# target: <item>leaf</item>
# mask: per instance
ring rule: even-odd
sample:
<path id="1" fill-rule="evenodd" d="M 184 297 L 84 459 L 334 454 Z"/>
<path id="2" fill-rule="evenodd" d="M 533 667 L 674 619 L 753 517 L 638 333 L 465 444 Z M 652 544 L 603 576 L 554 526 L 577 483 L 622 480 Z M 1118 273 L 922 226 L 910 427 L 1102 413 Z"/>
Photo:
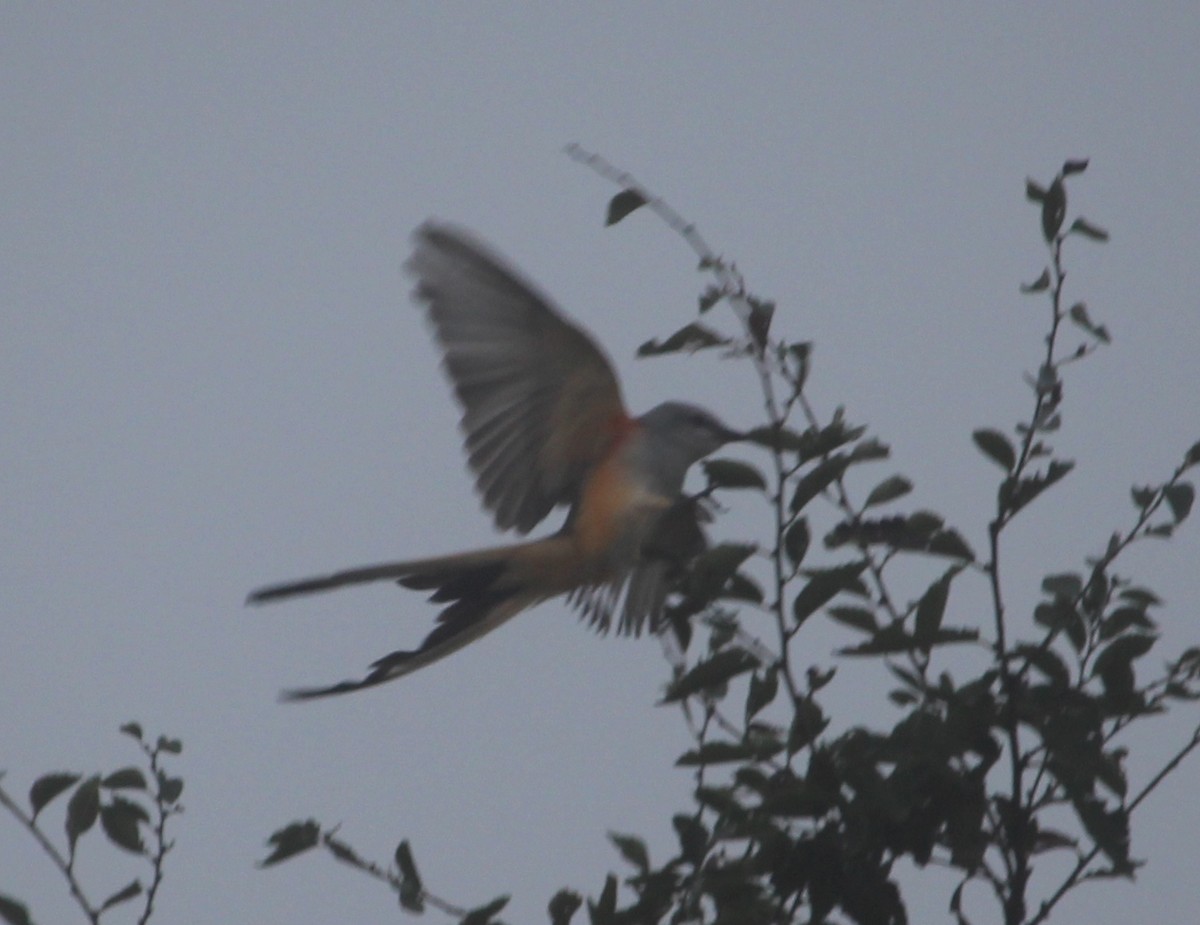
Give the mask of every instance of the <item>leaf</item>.
<path id="1" fill-rule="evenodd" d="M 508 904 L 511 896 L 503 895 L 480 907 L 472 910 L 461 920 L 461 925 L 488 925 L 494 920 L 494 916 Z"/>
<path id="2" fill-rule="evenodd" d="M 1026 195 L 1029 200 L 1040 204 L 1045 201 L 1047 194 L 1046 190 L 1033 180 L 1027 177 L 1026 186 Z"/>
<path id="3" fill-rule="evenodd" d="M 902 623 L 898 621 L 883 627 L 874 634 L 871 639 L 854 646 L 842 648 L 838 654 L 853 656 L 892 654 L 911 650 L 916 648 L 914 641 L 905 631 Z"/>
<path id="4" fill-rule="evenodd" d="M 864 508 L 881 505 L 900 498 L 912 491 L 913 487 L 912 482 L 902 475 L 894 475 L 876 485 L 869 494 L 864 504 Z"/>
<path id="5" fill-rule="evenodd" d="M 1131 486 L 1131 495 L 1136 507 L 1143 511 L 1151 505 L 1157 496 L 1157 490 L 1149 487 Z"/>
<path id="6" fill-rule="evenodd" d="M 1010 477 L 1002 482 L 998 491 L 1000 509 L 1012 516 L 1035 499 L 1044 491 L 1067 475 L 1074 467 L 1074 462 L 1053 460 L 1049 463 L 1045 472 L 1015 480 Z"/>
<path id="7" fill-rule="evenodd" d="M 1193 486 L 1186 482 L 1176 482 L 1175 484 L 1169 485 L 1164 489 L 1165 500 L 1170 508 L 1176 524 L 1182 522 L 1189 514 L 1194 501 L 1195 493 Z"/>
<path id="8" fill-rule="evenodd" d="M 942 623 L 947 602 L 950 583 L 958 573 L 958 568 L 952 568 L 928 587 L 918 602 L 914 627 L 914 640 L 923 651 L 928 652 L 937 636 Z"/>
<path id="9" fill-rule="evenodd" d="M 1011 472 L 1016 466 L 1016 452 L 1008 439 L 1002 432 L 992 429 L 977 429 L 972 434 L 973 440 L 982 453 L 999 465 L 1006 471 Z"/>
<path id="10" fill-rule="evenodd" d="M 99 813 L 99 776 L 92 776 L 77 787 L 68 804 L 65 828 L 72 853 L 78 839 L 94 825 Z"/>
<path id="11" fill-rule="evenodd" d="M 99 911 L 102 912 L 112 907 L 141 895 L 143 888 L 139 880 L 135 879 L 120 890 L 109 896 L 100 906 Z"/>
<path id="12" fill-rule="evenodd" d="M 1027 284 L 1022 283 L 1020 286 L 1020 291 L 1025 294 L 1031 294 L 1041 292 L 1050 288 L 1051 280 L 1049 269 L 1045 268 L 1035 282 Z"/>
<path id="13" fill-rule="evenodd" d="M 4 894 L 0 894 L 0 918 L 9 925 L 33 925 L 33 921 L 30 917 L 26 906 L 18 901 Z"/>
<path id="14" fill-rule="evenodd" d="M 700 314 L 704 314 L 725 297 L 726 294 L 724 289 L 715 285 L 710 285 L 705 290 L 698 298 L 698 308 Z"/>
<path id="15" fill-rule="evenodd" d="M 646 196 L 633 189 L 625 189 L 613 196 L 608 205 L 605 223 L 606 227 L 614 225 L 647 203 Z"/>
<path id="16" fill-rule="evenodd" d="M 394 859 L 403 880 L 413 883 L 418 889 L 422 889 L 422 882 L 413 857 L 409 841 L 405 839 L 399 843 L 394 853 Z"/>
<path id="17" fill-rule="evenodd" d="M 1065 187 L 1061 177 L 1057 177 L 1046 192 L 1046 196 L 1042 203 L 1041 218 L 1042 229 L 1046 242 L 1052 242 L 1060 230 L 1065 217 L 1067 204 Z"/>
<path id="18" fill-rule="evenodd" d="M 796 702 L 793 719 L 789 730 L 787 746 L 789 753 L 794 753 L 808 746 L 827 727 L 829 722 L 816 702 L 809 697 Z"/>
<path id="19" fill-rule="evenodd" d="M 744 719 L 747 724 L 758 713 L 772 702 L 776 696 L 779 688 L 777 671 L 773 668 L 769 668 L 760 673 L 756 672 L 751 678 L 746 702 Z"/>
<path id="20" fill-rule="evenodd" d="M 1200 463 L 1200 441 L 1191 446 L 1185 456 L 1184 464 L 1184 468 L 1189 468 Z"/>
<path id="21" fill-rule="evenodd" d="M 836 621 L 859 631 L 870 633 L 878 632 L 878 626 L 873 612 L 865 607 L 855 606 L 839 605 L 827 608 L 826 614 Z"/>
<path id="22" fill-rule="evenodd" d="M 784 551 L 789 561 L 793 567 L 798 567 L 802 562 L 807 552 L 811 537 L 806 518 L 798 518 L 787 529 L 784 535 Z"/>
<path id="23" fill-rule="evenodd" d="M 116 799 L 100 808 L 101 825 L 106 835 L 112 843 L 129 852 L 140 855 L 144 853 L 144 849 L 139 828 L 139 824 L 147 818 L 144 808 L 125 800 Z"/>
<path id="24" fill-rule="evenodd" d="M 1075 809 L 1085 829 L 1094 842 L 1117 866 L 1128 865 L 1129 837 L 1129 822 L 1127 812 L 1121 809 L 1108 810 L 1100 800 L 1090 795 L 1075 801 Z"/>
<path id="25" fill-rule="evenodd" d="M 757 467 L 742 461 L 724 458 L 708 459 L 702 463 L 703 470 L 711 483 L 718 488 L 735 489 L 750 489 L 765 490 L 767 486 L 766 478 Z"/>
<path id="26" fill-rule="evenodd" d="M 566 888 L 559 890 L 552 898 L 548 905 L 548 912 L 552 925 L 569 925 L 571 919 L 577 910 L 581 907 L 583 900 L 579 894 Z"/>
<path id="27" fill-rule="evenodd" d="M 1107 329 L 1102 325 L 1094 324 L 1088 314 L 1085 302 L 1077 302 L 1070 307 L 1068 314 L 1070 319 L 1074 323 L 1102 342 L 1109 343 L 1111 338 Z"/>
<path id="28" fill-rule="evenodd" d="M 159 790 L 158 798 L 167 805 L 175 804 L 183 792 L 184 782 L 181 778 L 170 777 L 159 770 L 158 783 Z"/>
<path id="29" fill-rule="evenodd" d="M 711 658 L 701 662 L 668 685 L 662 703 L 677 702 L 697 693 L 722 685 L 734 677 L 760 666 L 759 660 L 744 650 L 737 648 L 731 648 L 719 652 Z"/>
<path id="30" fill-rule="evenodd" d="M 143 774 L 139 768 L 130 766 L 111 773 L 101 780 L 101 786 L 108 789 L 137 789 L 142 790 L 146 789 L 147 783 Z"/>
<path id="31" fill-rule="evenodd" d="M 644 874 L 650 869 L 649 855 L 644 841 L 636 836 L 618 833 L 610 831 L 608 837 L 616 847 L 624 859 Z"/>
<path id="32" fill-rule="evenodd" d="M 1083 582 L 1081 576 L 1076 573 L 1059 573 L 1044 576 L 1041 586 L 1043 591 L 1051 595 L 1069 600 L 1073 600 L 1083 592 Z"/>
<path id="33" fill-rule="evenodd" d="M 606 877 L 605 884 L 598 899 L 594 904 L 589 898 L 588 905 L 590 918 L 593 923 L 604 922 L 611 922 L 616 910 L 617 891 L 618 885 L 617 878 L 611 874 Z"/>
<path id="34" fill-rule="evenodd" d="M 183 748 L 181 740 L 174 738 L 169 738 L 164 736 L 160 736 L 157 741 L 156 748 L 159 751 L 177 755 L 181 753 Z"/>
<path id="35" fill-rule="evenodd" d="M 119 727 L 119 731 L 139 741 L 143 740 L 143 730 L 139 723 L 131 721 Z"/>
<path id="36" fill-rule="evenodd" d="M 752 544 L 722 543 L 702 553 L 692 561 L 686 586 L 689 595 L 702 601 L 710 601 L 720 594 L 740 567 L 758 548 Z"/>
<path id="37" fill-rule="evenodd" d="M 729 344 L 730 340 L 707 327 L 696 322 L 692 322 L 684 326 L 663 341 L 652 339 L 642 344 L 636 352 L 639 357 L 653 356 L 674 353 L 682 351 L 694 352 L 702 349 Z"/>
<path id="38" fill-rule="evenodd" d="M 684 753 L 676 762 L 677 767 L 696 767 L 735 762 L 741 762 L 751 759 L 763 760 L 781 751 L 783 746 L 779 742 L 759 743 L 718 742 L 705 742 L 696 749 Z"/>
<path id="39" fill-rule="evenodd" d="M 794 516 L 819 494 L 842 475 L 851 463 L 851 459 L 845 454 L 835 454 L 823 460 L 815 466 L 798 482 L 790 503 L 790 511 Z"/>
<path id="40" fill-rule="evenodd" d="M 66 772 L 60 772 L 45 775 L 35 781 L 30 789 L 29 798 L 32 809 L 32 814 L 35 819 L 41 810 L 59 795 L 72 786 L 80 779 L 82 775 Z"/>
<path id="41" fill-rule="evenodd" d="M 1062 176 L 1065 177 L 1075 174 L 1080 174 L 1085 171 L 1089 163 L 1088 159 L 1075 159 L 1064 162 L 1062 169 Z"/>
<path id="42" fill-rule="evenodd" d="M 1094 664 L 1094 673 L 1102 677 L 1112 670 L 1121 666 L 1127 666 L 1136 659 L 1147 653 L 1157 640 L 1156 635 L 1136 633 L 1118 637 L 1099 653 Z"/>
<path id="43" fill-rule="evenodd" d="M 808 581 L 797 594 L 793 602 L 793 616 L 797 626 L 801 624 L 838 594 L 860 586 L 859 577 L 866 567 L 866 560 L 862 560 L 825 569 L 813 570 L 808 573 Z"/>
<path id="44" fill-rule="evenodd" d="M 318 843 L 320 835 L 320 827 L 316 821 L 311 819 L 304 822 L 294 822 L 270 835 L 267 840 L 268 845 L 272 845 L 272 852 L 256 865 L 261 868 L 268 867 L 315 847 Z"/>
<path id="45" fill-rule="evenodd" d="M 1105 242 L 1109 240 L 1109 233 L 1104 229 L 1092 224 L 1082 217 L 1078 217 L 1072 224 L 1069 230 L 1070 233 L 1080 234 L 1090 239 L 1101 242 Z"/>
<path id="46" fill-rule="evenodd" d="M 1053 650 L 1040 646 L 1027 643 L 1023 643 L 1015 646 L 1014 653 L 1023 658 L 1031 665 L 1039 671 L 1055 686 L 1066 688 L 1070 683 L 1070 672 L 1066 665 Z"/>

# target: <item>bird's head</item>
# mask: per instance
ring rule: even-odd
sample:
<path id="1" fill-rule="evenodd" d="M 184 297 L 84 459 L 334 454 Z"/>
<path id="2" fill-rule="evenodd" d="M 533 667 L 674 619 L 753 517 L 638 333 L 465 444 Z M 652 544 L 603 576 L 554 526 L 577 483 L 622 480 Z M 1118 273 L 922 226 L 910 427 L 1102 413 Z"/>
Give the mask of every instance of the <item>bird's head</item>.
<path id="1" fill-rule="evenodd" d="M 654 437 L 655 442 L 671 449 L 686 467 L 708 455 L 727 443 L 744 439 L 745 434 L 729 428 L 713 414 L 705 409 L 688 403 L 672 401 L 660 404 L 642 416 L 640 422 Z"/>

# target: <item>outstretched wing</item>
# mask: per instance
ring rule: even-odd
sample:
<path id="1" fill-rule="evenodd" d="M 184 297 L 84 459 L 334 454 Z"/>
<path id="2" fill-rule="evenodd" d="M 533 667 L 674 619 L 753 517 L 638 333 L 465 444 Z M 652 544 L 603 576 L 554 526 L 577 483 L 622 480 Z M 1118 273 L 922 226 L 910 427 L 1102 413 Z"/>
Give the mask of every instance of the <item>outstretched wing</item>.
<path id="1" fill-rule="evenodd" d="M 465 449 L 482 498 L 500 528 L 528 532 L 557 505 L 572 502 L 585 475 L 630 423 L 613 369 L 600 348 L 588 334 L 568 321 L 549 301 L 485 245 L 461 229 L 428 222 L 416 231 L 414 252 L 405 267 L 417 278 L 414 296 L 425 305 L 444 356 L 444 364 L 464 411 Z"/>

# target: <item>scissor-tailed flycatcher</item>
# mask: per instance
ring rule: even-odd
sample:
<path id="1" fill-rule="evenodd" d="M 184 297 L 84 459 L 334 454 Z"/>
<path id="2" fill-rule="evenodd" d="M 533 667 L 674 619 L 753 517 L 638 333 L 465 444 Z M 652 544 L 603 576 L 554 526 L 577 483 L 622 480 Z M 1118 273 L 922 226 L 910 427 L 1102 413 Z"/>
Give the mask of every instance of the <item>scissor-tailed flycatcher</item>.
<path id="1" fill-rule="evenodd" d="M 618 631 L 638 633 L 647 620 L 656 628 L 674 571 L 704 546 L 693 506 L 681 493 L 688 467 L 725 443 L 741 437 L 704 409 L 678 402 L 664 402 L 636 419 L 626 412 L 612 366 L 590 336 L 567 320 L 537 289 L 468 232 L 428 222 L 415 233 L 415 250 L 406 267 L 416 278 L 415 298 L 426 306 L 451 381 L 464 410 L 465 447 L 481 498 L 500 528 L 526 533 L 559 504 L 570 508 L 561 530 L 542 539 L 465 553 L 363 567 L 256 590 L 248 599 L 251 604 L 372 581 L 393 580 L 408 588 L 432 590 L 431 601 L 447 604 L 434 629 L 417 650 L 395 652 L 376 661 L 363 679 L 285 693 L 292 700 L 352 691 L 394 680 L 450 654 L 538 602 L 563 594 L 603 629 L 619 608 Z"/>

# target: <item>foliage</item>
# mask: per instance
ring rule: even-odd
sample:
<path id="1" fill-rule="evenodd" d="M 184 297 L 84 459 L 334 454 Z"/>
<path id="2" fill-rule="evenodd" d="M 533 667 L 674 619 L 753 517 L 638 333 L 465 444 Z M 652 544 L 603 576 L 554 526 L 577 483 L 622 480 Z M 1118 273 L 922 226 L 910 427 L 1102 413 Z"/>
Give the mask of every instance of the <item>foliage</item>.
<path id="1" fill-rule="evenodd" d="M 0 805 L 29 832 L 64 877 L 72 895 L 87 920 L 96 925 L 110 909 L 141 898 L 139 925 L 149 922 L 164 875 L 164 862 L 174 843 L 166 838 L 166 821 L 184 811 L 180 802 L 184 781 L 167 773 L 162 764 L 164 756 L 181 754 L 182 742 L 160 735 L 152 745 L 137 722 L 121 725 L 120 731 L 137 741 L 145 761 L 142 767 L 131 765 L 106 773 L 55 772 L 41 776 L 30 786 L 28 812 L 0 785 Z M 149 866 L 149 886 L 143 886 L 140 878 L 134 879 L 98 904 L 89 899 L 76 873 L 77 848 L 83 836 L 95 828 L 97 821 L 110 844 L 143 859 Z M 39 816 L 52 802 L 69 792 L 63 824 L 66 848 L 59 847 L 40 823 Z M 32 925 L 33 920 L 26 905 L 11 896 L 0 895 L 0 919 L 12 925 Z"/>
<path id="2" fill-rule="evenodd" d="M 1183 475 L 1200 461 L 1200 442 L 1163 481 L 1133 490 L 1134 514 L 1072 572 L 1045 575 L 1033 614 L 1012 613 L 1001 557 L 1011 523 L 1071 473 L 1075 463 L 1056 454 L 1053 440 L 1062 425 L 1066 368 L 1112 341 L 1107 327 L 1094 321 L 1082 301 L 1065 308 L 1063 252 L 1068 240 L 1106 241 L 1108 233 L 1082 216 L 1067 224 L 1067 180 L 1086 171 L 1087 161 L 1067 161 L 1049 185 L 1027 182 L 1027 198 L 1037 206 L 1049 264 L 1022 292 L 1048 301 L 1048 326 L 1026 417 L 1013 427 L 982 426 L 971 435 L 981 454 L 1000 469 L 981 552 L 937 512 L 901 507 L 913 483 L 897 473 L 859 488 L 859 473 L 888 457 L 889 448 L 839 411 L 822 418 L 804 394 L 812 363 L 812 345 L 772 337 L 773 303 L 751 295 L 736 267 L 711 250 L 694 227 L 628 175 L 576 147 L 567 153 L 623 187 L 609 204 L 608 225 L 647 207 L 687 241 L 712 279 L 698 299 L 701 317 L 724 301 L 741 324 L 740 335 L 697 320 L 640 348 L 643 357 L 710 349 L 751 362 L 761 388 L 767 419 L 750 437 L 770 453 L 768 470 L 727 458 L 706 462 L 707 496 L 731 490 L 759 495 L 770 518 L 770 547 L 728 542 L 697 557 L 670 604 L 670 625 L 692 656 L 677 667 L 661 703 L 681 706 L 695 741 L 676 763 L 695 772 L 691 808 L 672 817 L 679 850 L 658 864 L 636 834 L 610 834 L 628 872 L 623 881 L 610 874 L 586 910 L 592 925 L 671 922 L 753 925 L 804 921 L 894 925 L 908 921 L 896 863 L 951 868 L 959 878 L 947 905 L 960 924 L 970 922 L 963 889 L 972 881 L 987 885 L 1005 925 L 1039 925 L 1071 890 L 1094 878 L 1133 877 L 1130 818 L 1150 793 L 1200 744 L 1200 726 L 1147 781 L 1129 781 L 1122 742 L 1131 725 L 1200 697 L 1200 647 L 1156 663 L 1158 596 L 1116 568 L 1127 548 L 1145 538 L 1168 538 L 1189 514 L 1195 492 Z M 797 665 L 795 642 L 805 624 L 823 613 L 849 634 L 841 658 L 873 661 L 893 680 L 891 725 L 834 727 L 821 699 L 837 668 Z M 494 922 L 506 898 L 468 912 L 427 893 L 405 842 L 388 871 L 370 864 L 311 820 L 276 832 L 270 863 L 317 845 L 388 883 L 411 912 L 429 903 L 471 925 Z M 895 578 L 923 574 L 914 557 L 941 564 L 935 576 L 910 603 L 898 601 Z M 566 889 L 549 903 L 551 922 L 566 925 L 584 901 Z M 977 609 L 953 606 L 968 581 L 991 602 L 987 621 L 972 618 Z M 1061 879 L 1034 893 L 1033 867 L 1054 853 L 1064 860 L 1046 867 Z M 1064 319 L 1084 333 L 1083 343 L 1064 350 Z M 947 649 L 965 646 L 976 656 L 949 660 Z M 757 638 L 765 616 L 772 642 Z"/>

